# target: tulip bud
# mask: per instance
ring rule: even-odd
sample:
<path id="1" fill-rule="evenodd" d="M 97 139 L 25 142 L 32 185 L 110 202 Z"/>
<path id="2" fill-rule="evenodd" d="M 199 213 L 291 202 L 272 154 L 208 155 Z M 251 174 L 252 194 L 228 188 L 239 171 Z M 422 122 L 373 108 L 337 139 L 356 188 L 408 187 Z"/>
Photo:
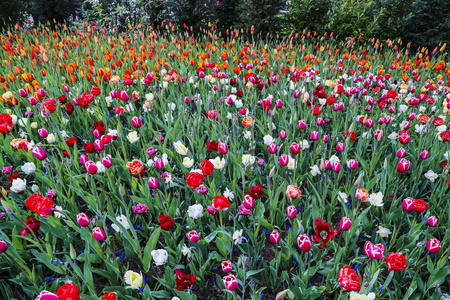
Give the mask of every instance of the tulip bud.
<path id="1" fill-rule="evenodd" d="M 397 166 L 397 170 L 399 173 L 403 173 L 408 171 L 410 169 L 411 163 L 411 162 L 403 158 L 401 158 Z"/>
<path id="2" fill-rule="evenodd" d="M 23 89 L 21 89 L 20 88 L 19 93 L 21 97 L 26 97 L 27 96 L 27 92 Z"/>
<path id="3" fill-rule="evenodd" d="M 312 243 L 309 237 L 305 234 L 298 236 L 297 241 L 298 246 L 301 250 L 305 252 L 309 252 L 311 250 L 312 244 Z"/>
<path id="4" fill-rule="evenodd" d="M 427 250 L 431 253 L 436 253 L 440 251 L 441 249 L 441 244 L 439 240 L 437 239 L 430 239 L 427 243 Z"/>
<path id="5" fill-rule="evenodd" d="M 434 216 L 432 216 L 427 219 L 427 224 L 431 227 L 436 227 L 438 223 L 438 219 Z"/>
<path id="6" fill-rule="evenodd" d="M 158 158 L 156 158 L 155 161 L 155 167 L 158 169 L 163 169 L 164 167 L 164 163 L 162 159 Z"/>
<path id="7" fill-rule="evenodd" d="M 82 227 L 87 227 L 89 225 L 90 221 L 90 220 L 86 213 L 79 213 L 77 216 L 77 223 Z"/>
<path id="8" fill-rule="evenodd" d="M 235 276 L 231 274 L 230 275 L 223 277 L 223 283 L 225 286 L 227 290 L 232 291 L 236 290 L 237 286 L 238 288 L 238 283 Z"/>
<path id="9" fill-rule="evenodd" d="M 347 164 L 349 168 L 353 170 L 357 168 L 358 166 L 358 161 L 356 159 L 352 159 L 348 161 Z"/>
<path id="10" fill-rule="evenodd" d="M 329 160 L 325 160 L 324 162 L 324 166 L 325 170 L 332 168 L 332 165 L 330 161 Z"/>
<path id="11" fill-rule="evenodd" d="M 218 147 L 219 153 L 223 155 L 227 154 L 228 152 L 228 148 L 226 144 L 222 142 L 219 142 Z"/>
<path id="12" fill-rule="evenodd" d="M 323 135 L 322 139 L 324 143 L 327 143 L 329 138 L 328 139 L 328 135 Z"/>
<path id="13" fill-rule="evenodd" d="M 223 272 L 228 273 L 230 273 L 232 270 L 232 265 L 231 261 L 223 261 L 221 264 L 221 265 Z"/>
<path id="14" fill-rule="evenodd" d="M 282 108 L 283 104 L 282 100 L 278 99 L 277 101 L 276 99 L 276 107 L 278 108 Z"/>
<path id="15" fill-rule="evenodd" d="M 102 228 L 98 227 L 94 227 L 92 231 L 92 232 L 94 239 L 100 242 L 104 240 L 106 237 L 105 231 Z"/>
<path id="16" fill-rule="evenodd" d="M 313 141 L 317 141 L 319 137 L 319 132 L 315 131 L 311 132 L 311 140 Z"/>
<path id="17" fill-rule="evenodd" d="M 322 126 L 324 123 L 324 119 L 322 118 L 317 118 L 316 121 L 316 123 L 318 126 Z"/>
<path id="18" fill-rule="evenodd" d="M 298 154 L 299 153 L 301 148 L 300 145 L 294 142 L 293 142 L 290 147 L 290 152 L 294 155 Z"/>
<path id="19" fill-rule="evenodd" d="M 123 101 L 128 101 L 130 98 L 127 92 L 125 91 L 121 91 L 120 94 L 120 99 Z"/>
<path id="20" fill-rule="evenodd" d="M 102 163 L 106 168 L 110 168 L 112 165 L 112 160 L 110 155 L 109 155 L 105 157 L 104 157 L 102 161 Z"/>
<path id="21" fill-rule="evenodd" d="M 38 135 L 39 133 L 40 137 L 45 138 L 49 135 L 48 131 L 44 128 L 42 128 L 38 130 Z"/>
<path id="22" fill-rule="evenodd" d="M 295 206 L 292 205 L 287 207 L 287 216 L 291 219 L 295 218 L 297 215 L 297 210 Z"/>
<path id="23" fill-rule="evenodd" d="M 428 158 L 429 154 L 429 152 L 425 150 L 420 153 L 420 158 L 424 160 Z"/>
<path id="24" fill-rule="evenodd" d="M 300 97 L 300 92 L 296 90 L 296 92 L 295 90 L 293 94 L 294 98 L 296 98 L 296 99 Z"/>
<path id="25" fill-rule="evenodd" d="M 45 97 L 46 93 L 43 89 L 38 89 L 37 93 L 39 97 Z"/>
<path id="26" fill-rule="evenodd" d="M 332 164 L 332 170 L 337 173 L 338 172 L 341 170 L 341 164 L 338 162 L 336 162 Z"/>
<path id="27" fill-rule="evenodd" d="M 247 209 L 252 209 L 254 207 L 255 203 L 253 197 L 252 197 L 249 195 L 245 195 L 244 197 L 243 206 Z"/>
<path id="28" fill-rule="evenodd" d="M 137 129 L 141 127 L 142 125 L 141 119 L 138 117 L 136 116 L 132 118 L 131 121 L 133 127 Z"/>
<path id="29" fill-rule="evenodd" d="M 0 241 L 0 254 L 6 252 L 8 248 L 8 244 L 5 242 L 1 240 Z"/>
<path id="30" fill-rule="evenodd" d="M 80 159 L 79 159 L 81 164 L 84 165 L 85 165 L 88 160 L 89 160 L 87 156 L 84 154 L 83 153 L 80 157 Z"/>
<path id="31" fill-rule="evenodd" d="M 325 166 L 323 158 L 322 157 L 319 165 L 319 168 L 321 171 L 325 170 Z"/>
<path id="32" fill-rule="evenodd" d="M 281 131 L 279 134 L 279 135 L 282 140 L 286 139 L 287 135 L 288 134 L 284 131 Z"/>
<path id="33" fill-rule="evenodd" d="M 216 211 L 216 210 L 213 205 L 209 205 L 207 208 L 207 210 L 211 215 L 215 215 Z"/>
<path id="34" fill-rule="evenodd" d="M 102 140 L 97 140 L 99 139 L 95 140 L 94 145 L 95 149 L 98 151 L 103 151 L 104 149 L 104 142 L 103 144 Z"/>
<path id="35" fill-rule="evenodd" d="M 274 229 L 270 235 L 270 241 L 274 244 L 278 244 L 280 242 L 281 238 L 281 236 L 279 232 L 275 229 Z"/>
<path id="36" fill-rule="evenodd" d="M 352 225 L 352 223 L 349 217 L 343 217 L 340 221 L 339 225 L 341 230 L 346 231 L 350 229 Z"/>
<path id="37" fill-rule="evenodd" d="M 336 146 L 336 150 L 339 152 L 343 152 L 345 149 L 345 144 L 340 142 L 338 142 Z"/>
<path id="38" fill-rule="evenodd" d="M 44 290 L 42 291 L 41 291 L 39 295 L 34 299 L 36 300 L 60 300 L 60 297 L 57 295 L 48 291 Z"/>
<path id="39" fill-rule="evenodd" d="M 32 151 L 32 153 L 37 159 L 42 161 L 43 160 L 47 158 L 47 154 L 43 149 L 39 147 L 35 147 Z"/>
<path id="40" fill-rule="evenodd" d="M 159 185 L 159 183 L 156 177 L 150 177 L 148 181 L 148 184 L 151 189 L 157 189 Z"/>
<path id="41" fill-rule="evenodd" d="M 397 151 L 397 155 L 399 158 L 403 158 L 405 156 L 406 152 L 407 151 L 403 148 L 401 148 Z"/>
<path id="42" fill-rule="evenodd" d="M 199 240 L 199 235 L 197 231 L 195 230 L 191 230 L 193 231 L 189 231 L 187 235 L 188 235 L 189 240 L 194 243 L 197 243 Z"/>
<path id="43" fill-rule="evenodd" d="M 409 211 L 408 212 L 413 210 L 414 208 L 414 200 L 410 197 L 407 198 L 402 201 L 402 207 L 405 211 Z"/>
<path id="44" fill-rule="evenodd" d="M 84 165 L 86 169 L 87 173 L 92 174 L 90 175 L 95 175 L 97 173 L 98 169 L 98 168 L 95 162 L 94 162 L 90 160 L 88 161 L 87 161 Z"/>
<path id="45" fill-rule="evenodd" d="M 298 124 L 299 129 L 305 129 L 306 127 L 306 121 L 304 120 L 300 120 L 299 119 Z"/>
<path id="46" fill-rule="evenodd" d="M 270 144 L 268 147 L 269 153 L 273 154 L 277 152 L 277 145 L 275 144 Z"/>
<path id="47" fill-rule="evenodd" d="M 287 165 L 289 161 L 289 157 L 287 155 L 283 154 L 282 154 L 279 159 L 279 161 L 281 165 L 281 166 L 285 166 Z"/>
<path id="48" fill-rule="evenodd" d="M 29 104 L 34 106 L 35 105 L 39 102 L 33 97 L 29 97 L 28 100 Z"/>

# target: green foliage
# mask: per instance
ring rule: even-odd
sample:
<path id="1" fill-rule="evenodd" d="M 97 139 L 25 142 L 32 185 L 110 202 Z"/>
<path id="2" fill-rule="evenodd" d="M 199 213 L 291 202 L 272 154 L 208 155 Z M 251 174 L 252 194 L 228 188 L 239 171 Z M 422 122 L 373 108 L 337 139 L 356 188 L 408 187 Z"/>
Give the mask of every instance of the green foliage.
<path id="1" fill-rule="evenodd" d="M 253 24 L 254 28 L 254 32 L 259 33 L 275 33 L 279 32 L 282 27 L 283 17 L 280 13 L 283 7 L 285 1 L 279 0 L 245 0 L 240 7 L 240 22 L 241 28 L 249 30 Z"/>
<path id="2" fill-rule="evenodd" d="M 9 25 L 14 24 L 17 22 L 22 22 L 24 21 L 24 17 L 22 13 L 23 7 L 24 9 L 25 3 L 21 0 L 12 0 L 10 1 L 0 1 L 0 29 L 6 29 Z"/>
<path id="3" fill-rule="evenodd" d="M 327 14 L 331 9 L 331 4 L 329 0 L 292 0 L 290 7 L 286 15 L 287 22 L 289 26 L 293 29 L 298 32 L 304 30 L 314 32 L 321 34 L 326 30 L 329 20 L 329 16 Z"/>

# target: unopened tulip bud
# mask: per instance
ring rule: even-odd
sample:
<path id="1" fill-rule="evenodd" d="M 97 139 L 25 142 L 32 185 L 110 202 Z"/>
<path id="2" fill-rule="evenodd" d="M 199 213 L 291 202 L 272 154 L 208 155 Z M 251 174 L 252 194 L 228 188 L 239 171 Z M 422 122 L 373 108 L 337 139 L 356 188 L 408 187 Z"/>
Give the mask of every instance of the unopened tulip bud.
<path id="1" fill-rule="evenodd" d="M 301 235 L 299 235 L 297 239 L 297 243 L 299 248 L 304 252 L 308 252 L 311 250 L 312 244 L 311 239 L 305 234 Z"/>
<path id="2" fill-rule="evenodd" d="M 106 235 L 103 229 L 99 227 L 94 227 L 92 231 L 92 232 L 94 239 L 100 242 L 103 241 L 106 237 Z"/>
<path id="3" fill-rule="evenodd" d="M 427 219 L 427 224 L 431 227 L 436 227 L 438 223 L 438 219 L 434 216 L 432 216 Z"/>
<path id="4" fill-rule="evenodd" d="M 221 264 L 221 265 L 223 272 L 228 273 L 230 273 L 232 270 L 232 265 L 231 261 L 223 261 Z"/>
<path id="5" fill-rule="evenodd" d="M 350 229 L 352 225 L 352 223 L 349 217 L 343 217 L 340 221 L 339 225 L 341 230 L 346 231 Z"/>
<path id="6" fill-rule="evenodd" d="M 279 134 L 279 135 L 282 140 L 286 139 L 287 135 L 288 134 L 284 131 L 281 131 Z"/>
<path id="7" fill-rule="evenodd" d="M 213 205 L 209 205 L 207 208 L 207 210 L 211 215 L 215 215 L 216 211 L 216 210 Z"/>
<path id="8" fill-rule="evenodd" d="M 38 130 L 38 135 L 39 133 L 40 137 L 45 138 L 49 135 L 48 131 L 44 128 L 42 128 Z"/>
<path id="9" fill-rule="evenodd" d="M 47 158 L 47 154 L 43 149 L 39 147 L 35 147 L 32 151 L 32 153 L 37 159 L 42 161 L 43 160 Z"/>
<path id="10" fill-rule="evenodd" d="M 188 235 L 189 240 L 194 243 L 197 243 L 199 240 L 199 235 L 197 231 L 195 230 L 191 230 L 193 231 L 189 231 L 187 235 Z"/>
<path id="11" fill-rule="evenodd" d="M 441 244 L 439 240 L 437 239 L 430 239 L 427 243 L 427 250 L 431 253 L 436 253 L 440 251 L 441 249 Z"/>
<path id="12" fill-rule="evenodd" d="M 20 88 L 19 93 L 21 97 L 26 97 L 27 95 L 27 91 L 26 93 L 25 89 L 21 89 Z"/>
<path id="13" fill-rule="evenodd" d="M 104 142 L 103 144 L 102 140 L 97 139 L 96 141 L 95 139 L 94 146 L 97 151 L 103 151 L 104 149 Z"/>
<path id="14" fill-rule="evenodd" d="M 340 142 L 338 142 L 336 146 L 336 150 L 339 152 L 343 152 L 345 149 L 345 144 Z"/>
<path id="15" fill-rule="evenodd" d="M 319 132 L 315 131 L 311 132 L 311 140 L 313 141 L 317 141 L 319 137 Z"/>
<path id="16" fill-rule="evenodd" d="M 8 244 L 5 242 L 1 240 L 0 241 L 0 254 L 6 252 L 8 248 Z"/>
<path id="17" fill-rule="evenodd" d="M 225 143 L 221 142 L 219 142 L 218 147 L 219 153 L 223 155 L 224 155 L 228 153 L 228 147 Z"/>
<path id="18" fill-rule="evenodd" d="M 77 223 L 82 227 L 87 227 L 89 225 L 90 221 L 90 220 L 86 213 L 79 213 L 77 216 Z"/>
<path id="19" fill-rule="evenodd" d="M 131 121 L 133 127 L 137 129 L 141 127 L 142 125 L 141 119 L 138 117 L 136 116 L 132 118 Z"/>
<path id="20" fill-rule="evenodd" d="M 95 175 L 97 173 L 98 169 L 98 168 L 95 162 L 94 162 L 90 160 L 91 161 L 87 161 L 84 165 L 86 169 L 87 173 L 92 174 L 90 175 Z"/>
<path id="21" fill-rule="evenodd" d="M 330 161 L 329 160 L 325 160 L 324 163 L 324 168 L 327 170 L 333 167 L 332 166 L 332 165 Z"/>
<path id="22" fill-rule="evenodd" d="M 278 108 L 282 108 L 283 104 L 282 100 L 278 99 L 277 101 L 276 99 L 276 107 Z"/>
<path id="23" fill-rule="evenodd" d="M 279 161 L 281 165 L 282 166 L 286 166 L 289 162 L 289 157 L 287 155 L 283 154 L 282 154 L 279 159 Z"/>
<path id="24" fill-rule="evenodd" d="M 255 203 L 253 198 L 249 195 L 245 195 L 244 197 L 243 206 L 248 209 L 252 209 L 254 207 Z"/>
<path id="25" fill-rule="evenodd" d="M 268 147 L 269 153 L 273 154 L 277 152 L 277 145 L 275 144 L 270 144 Z"/>
<path id="26" fill-rule="evenodd" d="M 274 244 L 278 244 L 280 242 L 281 238 L 281 236 L 279 232 L 275 229 L 274 229 L 270 235 L 270 241 Z"/>
<path id="27" fill-rule="evenodd" d="M 232 291 L 236 290 L 236 289 L 238 286 L 238 281 L 237 281 L 235 276 L 231 274 L 230 275 L 223 277 L 223 283 L 225 286 L 227 290 Z"/>
<path id="28" fill-rule="evenodd" d="M 287 207 L 287 216 L 291 219 L 295 218 L 297 215 L 297 210 L 295 206 L 292 205 Z"/>
<path id="29" fill-rule="evenodd" d="M 102 163 L 106 168 L 110 168 L 112 165 L 112 161 L 111 156 L 107 155 L 109 156 L 107 156 L 102 159 Z"/>
<path id="30" fill-rule="evenodd" d="M 402 207 L 405 211 L 409 211 L 408 212 L 413 210 L 414 208 L 414 200 L 410 197 L 407 198 L 402 201 Z"/>
<path id="31" fill-rule="evenodd" d="M 159 185 L 159 183 L 156 177 L 150 177 L 148 181 L 148 184 L 151 189 L 157 189 Z"/>
<path id="32" fill-rule="evenodd" d="M 290 147 L 290 152 L 294 155 L 298 154 L 299 153 L 301 148 L 300 145 L 294 142 L 293 142 Z"/>
<path id="33" fill-rule="evenodd" d="M 425 150 L 420 153 L 420 158 L 424 160 L 428 158 L 429 154 L 429 152 Z"/>
<path id="34" fill-rule="evenodd" d="M 328 136 L 329 135 L 323 135 L 322 139 L 324 143 L 327 143 L 329 139 Z"/>
<path id="35" fill-rule="evenodd" d="M 300 120 L 299 119 L 298 124 L 299 129 L 305 129 L 306 127 L 306 121 L 304 120 Z"/>
<path id="36" fill-rule="evenodd" d="M 397 155 L 399 158 L 403 158 L 405 156 L 406 152 L 407 151 L 403 148 L 401 148 L 397 151 Z"/>

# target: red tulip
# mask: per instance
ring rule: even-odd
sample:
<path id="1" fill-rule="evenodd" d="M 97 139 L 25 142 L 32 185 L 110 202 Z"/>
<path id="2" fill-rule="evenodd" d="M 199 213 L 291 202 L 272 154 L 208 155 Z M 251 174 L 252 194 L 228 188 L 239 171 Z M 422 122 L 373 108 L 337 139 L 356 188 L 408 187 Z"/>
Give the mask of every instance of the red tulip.
<path id="1" fill-rule="evenodd" d="M 86 213 L 79 213 L 77 216 L 77 223 L 82 227 L 87 227 L 89 225 L 90 221 L 90 220 Z"/>
<path id="2" fill-rule="evenodd" d="M 403 158 L 399 161 L 397 168 L 397 170 L 399 173 L 403 173 L 407 171 L 408 171 L 411 165 L 411 162 Z"/>
<path id="3" fill-rule="evenodd" d="M 100 242 L 104 240 L 106 237 L 105 231 L 102 228 L 98 227 L 94 227 L 92 231 L 92 232 L 94 239 Z"/>
<path id="4" fill-rule="evenodd" d="M 299 235 L 297 239 L 297 243 L 299 248 L 304 252 L 307 252 L 311 250 L 312 244 L 311 240 L 308 235 L 304 234 L 303 235 Z"/>
<path id="5" fill-rule="evenodd" d="M 287 155 L 283 154 L 282 154 L 279 159 L 279 161 L 281 165 L 281 166 L 285 166 L 287 165 L 289 161 L 289 157 Z"/>
<path id="6" fill-rule="evenodd" d="M 90 160 L 91 161 L 87 161 L 84 166 L 85 166 L 86 170 L 89 174 L 94 175 L 97 173 L 98 169 L 98 168 L 95 162 L 94 162 Z"/>
<path id="7" fill-rule="evenodd" d="M 436 253 L 440 251 L 441 249 L 441 244 L 439 240 L 437 239 L 430 239 L 427 243 L 427 250 L 431 253 Z"/>
<path id="8" fill-rule="evenodd" d="M 32 151 L 33 154 L 37 159 L 42 161 L 43 160 L 47 158 L 47 154 L 43 149 L 39 147 L 35 147 Z"/>
<path id="9" fill-rule="evenodd" d="M 280 242 L 281 236 L 279 232 L 275 229 L 274 229 L 270 235 L 270 237 L 269 237 L 271 242 L 275 244 L 278 244 Z"/>
<path id="10" fill-rule="evenodd" d="M 360 284 L 360 279 L 357 273 L 357 272 L 352 269 L 347 265 L 346 265 L 339 271 L 338 276 L 339 285 L 343 288 L 344 291 L 356 291 L 361 289 Z"/>
<path id="11" fill-rule="evenodd" d="M 340 221 L 339 225 L 341 230 L 346 231 L 350 229 L 352 225 L 352 223 L 349 217 L 343 217 Z"/>
<path id="12" fill-rule="evenodd" d="M 141 127 L 142 125 L 141 119 L 138 117 L 136 116 L 132 118 L 131 121 L 133 127 L 137 129 Z"/>

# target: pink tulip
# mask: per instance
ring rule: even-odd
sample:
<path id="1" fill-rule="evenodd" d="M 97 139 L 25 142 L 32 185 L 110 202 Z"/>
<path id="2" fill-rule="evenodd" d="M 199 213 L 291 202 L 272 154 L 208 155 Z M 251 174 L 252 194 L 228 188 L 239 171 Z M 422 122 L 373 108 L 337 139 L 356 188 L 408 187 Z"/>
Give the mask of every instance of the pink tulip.
<path id="1" fill-rule="evenodd" d="M 440 251 L 441 249 L 441 244 L 439 240 L 437 239 L 430 239 L 427 243 L 427 250 L 431 253 L 436 253 Z"/>
<path id="2" fill-rule="evenodd" d="M 341 164 L 338 162 L 336 162 L 332 164 L 332 170 L 335 172 L 339 172 L 341 169 Z"/>
<path id="3" fill-rule="evenodd" d="M 232 291 L 236 290 L 237 286 L 238 288 L 238 283 L 235 276 L 231 274 L 230 275 L 223 277 L 223 283 L 225 286 L 227 290 Z"/>
<path id="4" fill-rule="evenodd" d="M 323 135 L 322 139 L 324 143 L 327 143 L 329 138 L 328 139 L 328 135 Z"/>
<path id="5" fill-rule="evenodd" d="M 42 161 L 43 160 L 47 158 L 47 154 L 43 149 L 39 147 L 35 147 L 32 151 L 32 153 L 37 159 Z"/>
<path id="6" fill-rule="evenodd" d="M 98 168 L 95 162 L 94 162 L 90 160 L 88 161 L 84 164 L 84 165 L 86 169 L 86 170 L 89 174 L 94 175 L 97 173 L 98 169 Z"/>
<path id="7" fill-rule="evenodd" d="M 287 135 L 288 134 L 284 131 L 281 131 L 279 134 L 279 135 L 282 140 L 286 139 Z"/>
<path id="8" fill-rule="evenodd" d="M 346 231 L 350 229 L 352 225 L 352 223 L 349 217 L 343 217 L 340 221 L 339 225 L 341 230 Z"/>
<path id="9" fill-rule="evenodd" d="M 20 89 L 19 91 L 19 95 L 22 97 L 26 97 L 27 96 L 27 92 L 23 89 Z"/>
<path id="10" fill-rule="evenodd" d="M 232 270 L 232 265 L 231 261 L 224 261 L 220 263 L 222 264 L 221 265 L 223 272 L 228 273 L 230 273 Z"/>
<path id="11" fill-rule="evenodd" d="M 384 121 L 387 125 L 388 124 L 391 122 L 392 118 L 390 116 L 386 116 L 384 119 Z"/>
<path id="12" fill-rule="evenodd" d="M 98 227 L 94 227 L 92 231 L 92 232 L 94 239 L 100 242 L 104 240 L 106 237 L 105 231 L 102 228 Z"/>
<path id="13" fill-rule="evenodd" d="M 151 189 L 157 189 L 159 185 L 159 183 L 156 177 L 150 177 L 148 181 L 148 184 Z"/>
<path id="14" fill-rule="evenodd" d="M 120 99 L 123 101 L 128 101 L 130 98 L 127 92 L 125 91 L 121 91 L 120 95 Z"/>
<path id="15" fill-rule="evenodd" d="M 191 230 L 193 231 L 189 231 L 188 234 L 187 234 L 190 241 L 196 243 L 199 241 L 199 235 L 197 231 L 195 230 Z"/>
<path id="16" fill-rule="evenodd" d="M 324 167 L 326 170 L 332 168 L 332 165 L 330 161 L 329 160 L 325 160 L 324 163 Z"/>
<path id="17" fill-rule="evenodd" d="M 283 107 L 283 103 L 282 100 L 278 99 L 277 101 L 276 99 L 276 107 L 278 108 L 282 108 Z"/>
<path id="18" fill-rule="evenodd" d="M 109 155 L 105 157 L 104 157 L 102 161 L 102 163 L 106 168 L 110 168 L 112 165 L 112 160 L 110 155 Z"/>
<path id="19" fill-rule="evenodd" d="M 81 164 L 83 165 L 87 164 L 85 163 L 89 160 L 87 156 L 88 155 L 82 154 L 79 159 Z"/>
<path id="20" fill-rule="evenodd" d="M 0 254 L 6 252 L 8 248 L 8 244 L 5 242 L 1 240 L 0 241 Z"/>
<path id="21" fill-rule="evenodd" d="M 306 121 L 304 120 L 300 120 L 299 119 L 298 124 L 299 129 L 305 129 L 306 127 Z"/>
<path id="22" fill-rule="evenodd" d="M 318 126 L 322 126 L 324 123 L 324 119 L 322 118 L 317 118 L 316 121 L 316 123 Z"/>
<path id="23" fill-rule="evenodd" d="M 277 145 L 275 144 L 270 144 L 268 147 L 269 153 L 274 154 L 277 152 Z"/>
<path id="24" fill-rule="evenodd" d="M 397 166 L 397 170 L 399 173 L 403 173 L 408 171 L 411 165 L 411 162 L 403 158 L 399 161 L 399 162 Z"/>
<path id="25" fill-rule="evenodd" d="M 294 155 L 298 154 L 299 153 L 301 148 L 300 145 L 294 142 L 293 142 L 290 147 L 290 152 Z"/>
<path id="26" fill-rule="evenodd" d="M 311 132 L 311 140 L 313 141 L 317 141 L 319 137 L 319 132 L 315 131 Z"/>
<path id="27" fill-rule="evenodd" d="M 103 144 L 102 140 L 97 139 L 96 141 L 95 139 L 94 146 L 97 151 L 101 151 L 104 150 L 104 142 Z"/>
<path id="28" fill-rule="evenodd" d="M 90 221 L 90 220 L 87 214 L 85 213 L 79 213 L 77 216 L 77 223 L 82 227 L 87 227 L 89 225 Z"/>
<path id="29" fill-rule="evenodd" d="M 158 169 L 163 169 L 164 167 L 164 163 L 162 159 L 158 158 L 156 158 L 155 161 L 155 167 Z"/>
<path id="30" fill-rule="evenodd" d="M 282 166 L 286 166 L 287 165 L 289 161 L 289 157 L 287 155 L 283 154 L 282 154 L 279 159 L 279 161 Z"/>
<path id="31" fill-rule="evenodd" d="M 383 257 L 384 253 L 384 245 L 380 243 L 381 244 L 373 244 L 372 242 L 368 241 L 367 240 L 364 246 L 364 252 L 367 257 L 374 259 L 380 259 Z"/>
<path id="32" fill-rule="evenodd" d="M 353 170 L 357 168 L 358 166 L 358 161 L 356 159 L 352 159 L 348 161 L 348 167 Z"/>
<path id="33" fill-rule="evenodd" d="M 38 89 L 38 91 L 37 92 L 40 97 L 45 97 L 46 93 L 43 89 Z"/>
<path id="34" fill-rule="evenodd" d="M 428 158 L 429 154 L 429 152 L 425 150 L 420 153 L 420 158 L 424 160 Z"/>
<path id="35" fill-rule="evenodd" d="M 142 126 L 142 122 L 140 118 L 136 116 L 132 118 L 131 121 L 133 127 L 137 129 L 141 127 Z"/>
<path id="36" fill-rule="evenodd" d="M 432 216 L 427 219 L 427 224 L 431 227 L 436 227 L 438 223 L 438 219 L 434 216 Z"/>
<path id="37" fill-rule="evenodd" d="M 101 133 L 98 129 L 94 129 L 92 132 L 93 136 L 98 139 L 99 138 L 103 135 Z"/>
<path id="38" fill-rule="evenodd" d="M 209 205 L 207 208 L 207 210 L 211 215 L 215 215 L 216 211 L 216 210 L 213 205 Z"/>
<path id="39" fill-rule="evenodd" d="M 243 206 L 248 209 L 252 209 L 254 207 L 255 203 L 253 198 L 249 195 L 245 195 L 244 197 Z"/>
<path id="40" fill-rule="evenodd" d="M 39 137 L 45 138 L 49 135 L 48 131 L 44 128 L 40 128 L 42 129 L 38 129 L 38 134 L 41 136 Z"/>
<path id="41" fill-rule="evenodd" d="M 300 96 L 300 92 L 298 91 L 294 91 L 293 95 L 295 99 L 296 98 L 299 98 Z"/>
<path id="42" fill-rule="evenodd" d="M 274 244 L 278 244 L 280 242 L 281 238 L 281 236 L 279 232 L 275 229 L 274 229 L 270 235 L 270 241 Z"/>
<path id="43" fill-rule="evenodd" d="M 339 152 L 343 152 L 345 149 L 345 144 L 340 142 L 338 142 L 336 146 L 336 150 Z"/>
<path id="44" fill-rule="evenodd" d="M 404 148 L 400 148 L 397 152 L 397 156 L 400 158 L 403 158 L 406 154 L 406 150 Z"/>
<path id="45" fill-rule="evenodd" d="M 226 144 L 222 142 L 219 142 L 218 147 L 219 153 L 223 155 L 227 154 L 228 152 L 228 148 Z"/>
<path id="46" fill-rule="evenodd" d="M 308 252 L 311 250 L 312 244 L 312 243 L 309 237 L 305 234 L 301 235 L 299 235 L 297 239 L 297 243 L 299 248 L 304 252 Z"/>
<path id="47" fill-rule="evenodd" d="M 35 105 L 38 103 L 37 99 L 33 97 L 29 97 L 28 100 L 29 104 L 34 106 Z"/>
<path id="48" fill-rule="evenodd" d="M 45 290 L 44 290 L 34 299 L 37 300 L 60 300 L 59 296 L 58 296 L 55 294 Z"/>
<path id="49" fill-rule="evenodd" d="M 376 129 L 374 135 L 376 140 L 377 139 L 379 141 L 384 137 L 384 133 L 383 130 L 379 129 Z"/>
<path id="50" fill-rule="evenodd" d="M 297 215 L 297 210 L 295 206 L 292 205 L 287 207 L 287 216 L 291 219 L 295 218 Z"/>
<path id="51" fill-rule="evenodd" d="M 118 92 L 114 90 L 110 92 L 111 99 L 112 98 L 116 98 L 118 93 Z"/>
<path id="52" fill-rule="evenodd" d="M 414 200 L 410 197 L 407 198 L 402 201 L 402 207 L 405 211 L 409 211 L 408 212 L 413 210 L 414 208 Z"/>

